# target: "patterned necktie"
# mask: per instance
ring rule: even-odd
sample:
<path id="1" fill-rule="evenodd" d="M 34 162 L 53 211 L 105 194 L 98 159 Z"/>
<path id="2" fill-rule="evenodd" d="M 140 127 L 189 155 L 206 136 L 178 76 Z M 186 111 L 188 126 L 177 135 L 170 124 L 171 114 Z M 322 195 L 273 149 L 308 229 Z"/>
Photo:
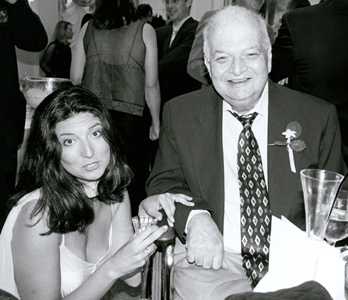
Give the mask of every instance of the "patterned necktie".
<path id="1" fill-rule="evenodd" d="M 251 288 L 255 288 L 258 283 L 268 271 L 269 253 L 271 225 L 271 210 L 268 198 L 267 188 L 263 172 L 260 150 L 251 128 L 253 122 L 257 115 L 256 112 L 249 115 L 240 116 L 232 112 L 230 113 L 239 120 L 243 124 L 243 129 L 240 134 L 238 142 L 238 175 L 240 192 L 241 218 L 241 245 L 243 262 L 243 266 L 250 281 Z"/>

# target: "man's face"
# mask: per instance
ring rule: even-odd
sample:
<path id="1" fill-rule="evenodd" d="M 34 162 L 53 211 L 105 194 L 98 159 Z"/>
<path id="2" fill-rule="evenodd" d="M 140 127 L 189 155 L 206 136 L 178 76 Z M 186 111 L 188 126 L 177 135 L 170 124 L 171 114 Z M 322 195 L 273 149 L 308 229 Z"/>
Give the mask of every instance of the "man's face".
<path id="1" fill-rule="evenodd" d="M 192 1 L 193 0 L 165 0 L 165 4 L 166 8 L 167 16 L 174 24 L 178 23 L 189 15 L 189 11 Z"/>
<path id="2" fill-rule="evenodd" d="M 238 5 L 254 11 L 258 13 L 262 6 L 265 1 L 266 0 L 236 0 L 236 4 Z"/>
<path id="3" fill-rule="evenodd" d="M 205 62 L 212 80 L 213 85 L 219 94 L 238 111 L 242 112 L 252 109 L 258 101 L 260 97 L 268 78 L 268 74 L 271 69 L 271 49 L 263 50 L 261 47 L 258 28 L 256 23 L 245 22 L 241 23 L 230 20 L 225 22 L 213 30 L 208 41 L 211 49 L 205 58 Z"/>

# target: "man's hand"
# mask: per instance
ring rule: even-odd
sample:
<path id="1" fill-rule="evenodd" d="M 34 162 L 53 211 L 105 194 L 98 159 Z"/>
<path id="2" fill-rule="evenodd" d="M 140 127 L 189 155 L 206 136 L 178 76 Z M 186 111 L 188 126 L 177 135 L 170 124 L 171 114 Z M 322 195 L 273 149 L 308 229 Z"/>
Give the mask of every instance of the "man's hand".
<path id="1" fill-rule="evenodd" d="M 187 229 L 187 238 L 186 242 L 187 254 L 187 259 L 189 263 L 194 263 L 198 266 L 203 266 L 204 269 L 214 269 L 216 270 L 222 268 L 226 269 L 227 265 L 224 259 L 223 237 L 210 215 L 206 213 L 199 213 L 190 219 Z"/>

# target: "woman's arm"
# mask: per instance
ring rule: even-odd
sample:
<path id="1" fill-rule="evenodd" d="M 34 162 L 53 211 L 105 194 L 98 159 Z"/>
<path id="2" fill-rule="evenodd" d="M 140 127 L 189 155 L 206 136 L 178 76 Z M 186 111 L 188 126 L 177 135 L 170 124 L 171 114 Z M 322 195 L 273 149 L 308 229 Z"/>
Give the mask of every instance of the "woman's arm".
<path id="1" fill-rule="evenodd" d="M 116 212 L 113 218 L 112 224 L 113 228 L 118 230 L 113 230 L 113 234 L 112 253 L 115 253 L 134 236 L 134 232 L 132 223 L 131 218 L 131 207 L 130 200 L 128 192 L 125 192 L 123 202 L 119 204 Z M 137 286 L 140 284 L 141 278 L 140 272 L 136 272 L 135 274 L 130 274 L 123 278 L 130 286 Z"/>
<path id="2" fill-rule="evenodd" d="M 149 108 L 152 119 L 152 124 L 150 128 L 150 139 L 155 140 L 159 138 L 160 122 L 160 90 L 158 78 L 158 65 L 157 42 L 156 35 L 155 31 L 151 25 L 145 24 L 143 28 L 143 39 L 146 47 L 145 66 L 145 97 L 147 104 Z"/>
<path id="3" fill-rule="evenodd" d="M 38 300 L 49 300 L 61 299 L 61 281 L 60 258 L 59 248 L 61 241 L 61 235 L 57 234 L 53 234 L 46 236 L 41 236 L 40 233 L 47 232 L 46 217 L 42 218 L 34 227 L 28 227 L 27 224 L 34 224 L 30 219 L 30 215 L 35 205 L 34 200 L 33 203 L 29 203 L 24 207 L 19 215 L 14 228 L 12 247 L 15 278 L 19 294 L 21 299 L 29 300 L 33 299 Z M 92 300 L 101 299 L 103 296 L 111 287 L 117 279 L 124 278 L 129 274 L 136 274 L 145 263 L 149 256 L 155 252 L 156 246 L 152 243 L 159 238 L 167 229 L 166 225 L 159 229 L 155 226 L 147 229 L 133 238 L 130 216 L 130 210 L 129 197 L 126 196 L 124 202 L 120 204 L 113 218 L 113 243 L 114 241 L 112 256 L 104 263 L 84 282 L 75 290 L 63 299 L 77 299 Z M 137 275 L 128 281 L 137 285 L 140 281 L 139 275 Z"/>
<path id="4" fill-rule="evenodd" d="M 72 59 L 70 73 L 70 78 L 71 82 L 75 85 L 80 85 L 82 82 L 83 73 L 86 60 L 86 57 L 84 49 L 83 39 L 89 22 L 88 22 L 83 25 L 83 26 L 80 31 L 77 38 L 75 46 L 72 50 Z"/>
<path id="5" fill-rule="evenodd" d="M 61 299 L 61 290 L 59 248 L 61 237 L 59 234 L 53 234 L 46 236 L 39 235 L 48 231 L 45 215 L 35 226 L 29 227 L 28 224 L 34 224 L 39 219 L 33 220 L 30 219 L 30 215 L 37 201 L 31 201 L 23 207 L 18 217 L 13 230 L 12 251 L 14 267 L 14 275 L 18 291 L 21 299 L 29 300 L 34 299 L 40 300 L 48 299 L 52 300 Z"/>
<path id="6" fill-rule="evenodd" d="M 49 62 L 55 50 L 56 46 L 54 43 L 51 43 L 46 49 L 40 61 L 40 67 L 45 73 L 47 77 L 56 77 L 56 74 L 52 71 L 48 65 Z"/>

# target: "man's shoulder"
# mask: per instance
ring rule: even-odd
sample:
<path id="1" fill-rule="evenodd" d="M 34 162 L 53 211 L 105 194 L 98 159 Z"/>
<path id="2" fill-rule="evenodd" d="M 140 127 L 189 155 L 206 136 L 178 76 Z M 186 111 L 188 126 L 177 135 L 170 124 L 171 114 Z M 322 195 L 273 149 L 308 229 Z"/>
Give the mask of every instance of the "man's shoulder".
<path id="1" fill-rule="evenodd" d="M 317 17 L 322 13 L 327 14 L 327 9 L 326 4 L 322 3 L 320 4 L 314 5 L 306 7 L 298 8 L 284 14 L 284 17 L 287 21 L 295 24 L 299 22 L 301 23 L 303 22 L 307 22 L 312 19 L 320 21 L 320 18 Z"/>
<path id="2" fill-rule="evenodd" d="M 220 99 L 218 95 L 211 86 L 181 95 L 172 99 L 165 103 L 163 114 L 178 115 L 185 116 L 186 119 L 189 119 L 196 115 L 199 115 L 208 109 L 214 107 L 218 104 Z"/>
<path id="3" fill-rule="evenodd" d="M 182 26 L 183 28 L 187 28 L 189 29 L 193 28 L 196 29 L 199 23 L 199 22 L 191 17 L 187 19 Z"/>
<path id="4" fill-rule="evenodd" d="M 294 90 L 284 86 L 277 84 L 273 85 L 278 91 L 281 94 L 282 100 L 288 103 L 288 105 L 294 109 L 299 110 L 309 111 L 310 110 L 318 112 L 319 111 L 326 111 L 330 109 L 333 105 L 324 100 L 309 94 Z"/>
<path id="5" fill-rule="evenodd" d="M 217 95 L 215 91 L 212 86 L 207 86 L 209 87 L 202 88 L 189 93 L 184 94 L 174 98 L 167 102 L 173 107 L 186 107 L 200 105 L 208 104 L 210 101 L 214 101 L 217 96 Z"/>

